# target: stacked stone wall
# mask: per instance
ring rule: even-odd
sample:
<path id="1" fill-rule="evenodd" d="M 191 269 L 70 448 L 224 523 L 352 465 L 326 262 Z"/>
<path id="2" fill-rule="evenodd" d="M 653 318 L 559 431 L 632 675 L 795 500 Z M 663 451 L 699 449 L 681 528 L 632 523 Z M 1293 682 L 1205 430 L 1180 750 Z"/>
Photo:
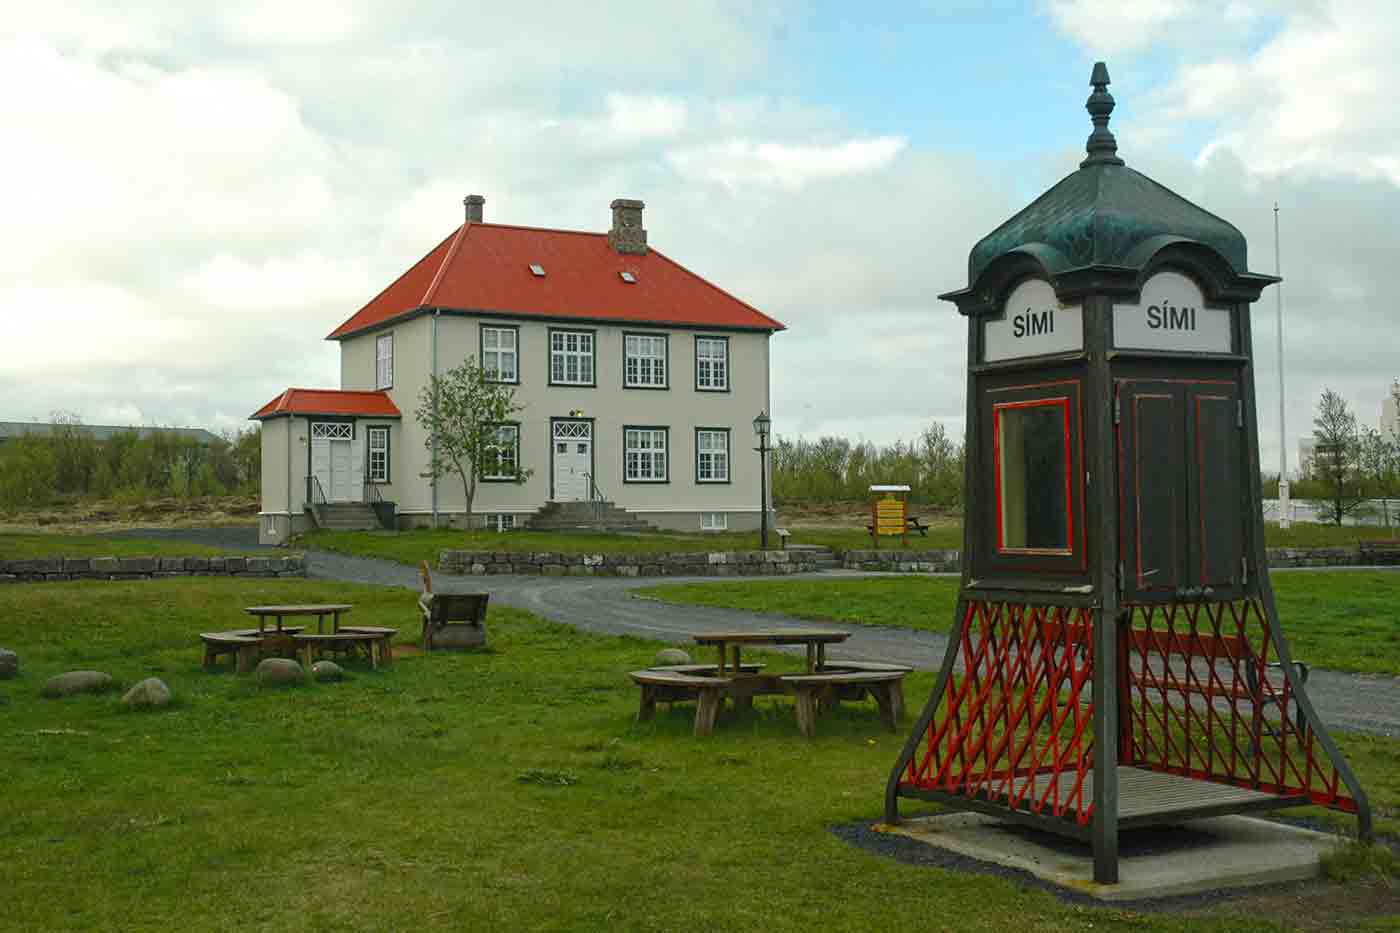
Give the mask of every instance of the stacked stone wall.
<path id="1" fill-rule="evenodd" d="M 83 580 L 130 580 L 188 576 L 222 576 L 264 578 L 273 577 L 305 577 L 305 560 L 300 556 L 271 557 L 215 556 L 211 557 L 90 557 L 79 558 L 52 557 L 17 560 L 0 560 L 0 582 L 25 582 Z"/>
<path id="2" fill-rule="evenodd" d="M 543 552 L 526 553 L 444 550 L 439 555 L 439 570 L 446 574 L 479 575 L 505 574 L 555 576 L 663 577 L 668 576 L 746 576 L 790 574 L 817 570 L 814 560 L 804 558 L 799 552 L 774 551 L 629 553 L 602 553 L 590 554 Z"/>

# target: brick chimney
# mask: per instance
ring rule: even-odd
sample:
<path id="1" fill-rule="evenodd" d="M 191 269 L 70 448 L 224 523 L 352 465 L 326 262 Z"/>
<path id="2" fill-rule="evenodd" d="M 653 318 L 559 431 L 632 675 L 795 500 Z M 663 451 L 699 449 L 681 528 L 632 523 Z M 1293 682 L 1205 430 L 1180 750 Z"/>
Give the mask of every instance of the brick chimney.
<path id="1" fill-rule="evenodd" d="M 469 224 L 483 222 L 484 196 L 477 194 L 471 194 L 464 198 L 465 216 L 465 222 Z"/>
<path id="2" fill-rule="evenodd" d="M 612 216 L 612 226 L 608 235 L 608 244 L 619 253 L 644 255 L 648 252 L 646 231 L 642 225 L 644 201 L 618 198 L 611 202 Z"/>

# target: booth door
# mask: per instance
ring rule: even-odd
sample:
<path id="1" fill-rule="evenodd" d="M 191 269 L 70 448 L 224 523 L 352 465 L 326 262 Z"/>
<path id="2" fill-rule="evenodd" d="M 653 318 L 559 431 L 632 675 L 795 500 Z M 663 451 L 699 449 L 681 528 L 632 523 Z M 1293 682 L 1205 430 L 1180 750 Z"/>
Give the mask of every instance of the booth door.
<path id="1" fill-rule="evenodd" d="M 1118 381 L 1115 411 L 1118 433 L 1121 587 L 1127 601 L 1161 601 L 1170 599 L 1229 598 L 1239 595 L 1244 584 L 1244 529 L 1248 516 L 1243 494 L 1245 470 L 1242 412 L 1238 385 L 1235 381 L 1126 379 Z"/>

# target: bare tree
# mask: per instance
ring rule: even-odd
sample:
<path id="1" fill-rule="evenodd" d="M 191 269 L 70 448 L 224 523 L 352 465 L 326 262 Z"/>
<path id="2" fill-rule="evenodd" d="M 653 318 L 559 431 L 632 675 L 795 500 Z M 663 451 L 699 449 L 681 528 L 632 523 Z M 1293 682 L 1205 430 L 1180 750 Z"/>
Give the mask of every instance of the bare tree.
<path id="1" fill-rule="evenodd" d="M 1359 476 L 1358 463 L 1360 452 L 1360 438 L 1356 420 L 1347 403 L 1340 395 L 1326 388 L 1319 400 L 1314 421 L 1314 432 L 1316 453 L 1314 470 L 1317 477 L 1328 490 L 1329 496 L 1325 513 L 1332 522 L 1340 526 L 1344 517 L 1362 505 L 1365 499 Z"/>

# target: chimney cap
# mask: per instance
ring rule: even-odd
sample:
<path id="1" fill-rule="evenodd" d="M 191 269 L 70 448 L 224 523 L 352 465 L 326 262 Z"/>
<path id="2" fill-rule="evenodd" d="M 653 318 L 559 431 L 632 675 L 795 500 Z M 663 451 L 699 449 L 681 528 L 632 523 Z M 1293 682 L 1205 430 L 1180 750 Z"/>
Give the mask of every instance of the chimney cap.
<path id="1" fill-rule="evenodd" d="M 484 205 L 485 197 L 479 194 L 468 194 L 463 201 L 464 205 Z"/>
<path id="2" fill-rule="evenodd" d="M 612 201 L 610 205 L 611 209 L 644 209 L 645 205 L 643 201 L 634 199 L 618 198 Z"/>

